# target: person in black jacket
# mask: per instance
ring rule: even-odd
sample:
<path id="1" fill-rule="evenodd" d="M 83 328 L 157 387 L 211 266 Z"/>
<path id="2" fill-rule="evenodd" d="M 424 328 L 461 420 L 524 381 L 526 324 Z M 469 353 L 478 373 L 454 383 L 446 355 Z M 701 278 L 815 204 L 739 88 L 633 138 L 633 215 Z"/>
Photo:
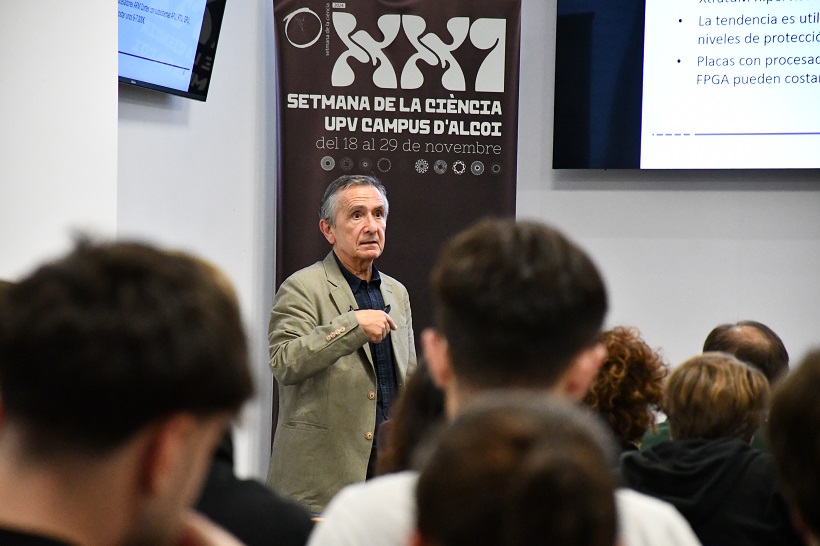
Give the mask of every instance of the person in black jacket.
<path id="1" fill-rule="evenodd" d="M 223 437 L 217 449 L 196 509 L 203 514 L 226 529 L 248 546 L 304 546 L 313 527 L 313 523 L 307 510 L 295 502 L 285 499 L 263 484 L 254 480 L 241 480 L 234 475 L 233 443 L 229 430 Z"/>
<path id="2" fill-rule="evenodd" d="M 666 387 L 664 409 L 668 415 L 672 439 L 654 446 L 643 452 L 628 452 L 621 459 L 622 476 L 630 487 L 671 503 L 679 510 L 705 545 L 779 545 L 802 544 L 791 523 L 789 512 L 780 490 L 771 456 L 751 447 L 753 435 L 764 419 L 770 392 L 768 382 L 761 372 L 724 353 L 704 353 L 681 364 L 671 374 Z"/>

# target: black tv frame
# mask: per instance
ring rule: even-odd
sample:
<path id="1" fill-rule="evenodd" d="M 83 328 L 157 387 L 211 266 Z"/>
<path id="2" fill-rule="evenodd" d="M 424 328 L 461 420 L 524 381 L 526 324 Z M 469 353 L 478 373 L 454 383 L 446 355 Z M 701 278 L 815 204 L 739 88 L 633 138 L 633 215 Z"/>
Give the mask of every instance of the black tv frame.
<path id="1" fill-rule="evenodd" d="M 216 51 L 225 10 L 226 0 L 207 0 L 199 40 L 197 47 L 188 90 L 184 91 L 128 77 L 118 76 L 119 82 L 126 84 L 171 94 L 203 102 L 207 99 Z M 123 52 L 117 52 L 121 54 L 128 54 Z"/>

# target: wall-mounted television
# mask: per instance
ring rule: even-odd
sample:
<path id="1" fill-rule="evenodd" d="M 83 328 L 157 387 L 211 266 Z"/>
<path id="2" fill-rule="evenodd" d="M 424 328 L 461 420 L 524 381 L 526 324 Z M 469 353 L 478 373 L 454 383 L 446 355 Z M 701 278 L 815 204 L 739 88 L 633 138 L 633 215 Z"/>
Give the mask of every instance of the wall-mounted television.
<path id="1" fill-rule="evenodd" d="M 225 8 L 225 0 L 118 0 L 118 73 L 120 82 L 152 89 L 202 101 L 206 100 L 209 89 L 219 35 Z"/>
<path id="2" fill-rule="evenodd" d="M 820 0 L 785 1 L 773 0 L 674 2 L 663 0 L 558 0 L 553 163 L 554 168 L 724 169 L 787 168 L 820 168 L 820 107 Z"/>

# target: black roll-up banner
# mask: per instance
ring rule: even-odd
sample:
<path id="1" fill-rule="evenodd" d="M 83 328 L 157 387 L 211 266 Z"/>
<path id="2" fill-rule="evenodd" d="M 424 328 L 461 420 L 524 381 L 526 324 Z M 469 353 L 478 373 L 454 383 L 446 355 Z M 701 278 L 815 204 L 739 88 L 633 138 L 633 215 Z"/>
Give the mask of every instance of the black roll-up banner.
<path id="1" fill-rule="evenodd" d="M 385 184 L 390 205 L 384 254 L 376 261 L 376 267 L 408 286 L 416 334 L 433 323 L 429 275 L 442 241 L 484 216 L 511 216 L 515 214 L 515 192 L 520 19 L 520 0 L 361 0 L 338 2 L 315 0 L 274 0 L 278 90 L 278 164 L 276 271 L 277 286 L 291 273 L 323 258 L 330 248 L 318 229 L 318 205 L 328 183 L 344 174 L 375 174 Z"/>

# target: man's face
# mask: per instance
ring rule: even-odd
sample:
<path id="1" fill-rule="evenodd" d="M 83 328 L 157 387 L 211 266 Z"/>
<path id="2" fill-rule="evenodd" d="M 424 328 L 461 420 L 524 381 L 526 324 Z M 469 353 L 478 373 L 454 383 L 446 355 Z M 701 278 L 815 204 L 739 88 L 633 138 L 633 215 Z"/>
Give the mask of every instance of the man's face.
<path id="1" fill-rule="evenodd" d="M 380 256 L 384 247 L 386 223 L 385 207 L 380 193 L 375 187 L 369 185 L 348 187 L 337 194 L 338 206 L 334 226 L 330 226 L 324 220 L 320 221 L 320 228 L 342 263 L 349 269 L 355 273 L 369 268 L 374 260 Z"/>

